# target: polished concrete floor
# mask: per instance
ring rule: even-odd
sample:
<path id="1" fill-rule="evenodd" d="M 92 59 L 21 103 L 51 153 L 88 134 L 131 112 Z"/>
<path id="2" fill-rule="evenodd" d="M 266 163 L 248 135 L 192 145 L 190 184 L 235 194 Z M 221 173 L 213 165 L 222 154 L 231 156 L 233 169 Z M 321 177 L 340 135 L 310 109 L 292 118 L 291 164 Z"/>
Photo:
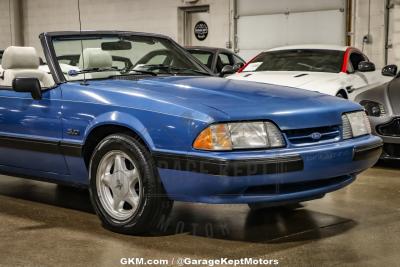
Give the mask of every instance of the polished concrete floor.
<path id="1" fill-rule="evenodd" d="M 167 259 L 171 260 L 180 257 L 203 258 L 242 258 L 249 257 L 271 259 L 278 259 L 281 266 L 400 266 L 400 168 L 397 163 L 389 164 L 379 165 L 362 174 L 354 184 L 347 188 L 329 195 L 323 199 L 310 202 L 294 210 L 279 208 L 258 212 L 251 212 L 245 205 L 207 205 L 176 203 L 171 216 L 171 223 L 157 235 L 141 237 L 124 236 L 107 231 L 102 228 L 90 205 L 88 193 L 84 190 L 62 187 L 50 184 L 0 176 L 0 266 L 120 266 L 120 258 L 137 257 Z"/>

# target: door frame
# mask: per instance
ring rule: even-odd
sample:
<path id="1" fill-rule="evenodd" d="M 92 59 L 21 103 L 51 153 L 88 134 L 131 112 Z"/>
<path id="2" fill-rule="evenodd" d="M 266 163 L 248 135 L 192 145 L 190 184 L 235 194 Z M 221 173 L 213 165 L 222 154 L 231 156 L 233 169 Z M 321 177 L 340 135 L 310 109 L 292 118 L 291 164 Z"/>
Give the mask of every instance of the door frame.
<path id="1" fill-rule="evenodd" d="M 189 15 L 195 13 L 210 12 L 210 5 L 198 5 L 200 6 L 179 7 L 178 10 L 178 42 L 184 46 L 188 44 L 189 42 L 189 38 L 191 38 L 192 30 L 188 25 L 189 25 L 188 21 L 190 17 Z"/>

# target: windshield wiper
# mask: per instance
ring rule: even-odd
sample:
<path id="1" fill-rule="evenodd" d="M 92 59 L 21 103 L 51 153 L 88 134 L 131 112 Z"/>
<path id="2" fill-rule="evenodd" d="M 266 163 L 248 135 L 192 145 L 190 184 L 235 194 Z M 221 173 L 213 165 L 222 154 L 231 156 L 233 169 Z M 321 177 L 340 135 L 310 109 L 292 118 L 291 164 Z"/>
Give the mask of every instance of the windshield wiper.
<path id="1" fill-rule="evenodd" d="M 124 75 L 128 75 L 128 73 L 124 70 L 126 69 L 110 68 L 88 68 L 90 69 L 78 70 L 72 70 L 68 71 L 68 75 L 73 77 L 74 76 L 78 76 L 79 74 L 94 73 L 106 72 L 113 71 L 124 73 Z M 151 71 L 141 70 L 130 70 L 127 72 L 133 71 L 142 74 L 146 74 L 154 76 L 157 76 L 157 74 Z M 114 76 L 119 76 L 117 75 L 112 75 L 109 77 Z"/>
<path id="2" fill-rule="evenodd" d="M 119 69 L 115 68 L 87 68 L 89 69 L 77 70 L 70 70 L 66 73 L 70 76 L 77 76 L 81 74 L 92 73 L 106 72 L 113 71 L 120 71 Z"/>
<path id="3" fill-rule="evenodd" d="M 145 65 L 142 67 L 148 67 L 148 70 L 160 69 L 161 70 L 166 70 L 171 74 L 176 74 L 184 72 L 192 72 L 201 74 L 211 76 L 211 74 L 207 72 L 193 69 L 181 67 L 177 67 L 169 65 L 157 64 L 153 64 L 155 65 Z M 172 72 L 174 71 L 178 71 L 178 73 L 176 72 Z"/>

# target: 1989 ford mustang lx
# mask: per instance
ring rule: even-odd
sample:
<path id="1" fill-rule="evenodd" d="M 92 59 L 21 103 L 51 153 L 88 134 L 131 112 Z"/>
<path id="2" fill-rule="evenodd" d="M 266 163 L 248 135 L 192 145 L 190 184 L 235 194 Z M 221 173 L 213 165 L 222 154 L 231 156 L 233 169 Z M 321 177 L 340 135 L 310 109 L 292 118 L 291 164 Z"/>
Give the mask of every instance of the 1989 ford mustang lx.
<path id="1" fill-rule="evenodd" d="M 131 234 L 147 233 L 171 210 L 172 200 L 209 203 L 246 203 L 252 207 L 263 204 L 279 205 L 319 198 L 354 181 L 357 174 L 374 165 L 381 152 L 382 140 L 372 136 L 369 121 L 361 106 L 346 100 L 314 92 L 270 85 L 236 81 L 213 77 L 184 49 L 167 37 L 143 33 L 94 31 L 90 32 L 59 32 L 45 33 L 40 36 L 47 65 L 39 67 L 39 57 L 33 47 L 8 47 L 3 56 L 0 86 L 0 172 L 6 174 L 66 184 L 89 187 L 94 208 L 105 226 L 114 231 Z M 159 57 L 145 57 L 157 50 L 167 50 Z"/>

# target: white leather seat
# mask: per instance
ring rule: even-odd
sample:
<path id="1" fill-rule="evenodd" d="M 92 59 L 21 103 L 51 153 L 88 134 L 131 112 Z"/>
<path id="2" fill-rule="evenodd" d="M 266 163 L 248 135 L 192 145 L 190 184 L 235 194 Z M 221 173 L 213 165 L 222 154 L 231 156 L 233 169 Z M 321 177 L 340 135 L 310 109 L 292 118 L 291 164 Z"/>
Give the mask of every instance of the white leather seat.
<path id="1" fill-rule="evenodd" d="M 109 52 L 105 51 L 100 48 L 86 48 L 83 52 L 83 58 L 81 54 L 79 62 L 79 67 L 81 70 L 86 69 L 105 69 L 112 68 L 112 56 Z M 87 79 L 97 79 L 106 78 L 113 75 L 117 75 L 120 73 L 117 71 L 106 71 L 104 72 L 99 72 L 87 73 L 86 76 Z"/>
<path id="2" fill-rule="evenodd" d="M 37 78 L 43 88 L 48 88 L 54 86 L 54 81 L 51 75 L 39 69 L 40 62 L 39 57 L 34 47 L 22 47 L 10 46 L 5 50 L 3 55 L 2 62 L 3 73 L 0 79 L 0 86 L 4 86 L 11 87 L 12 83 L 15 78 Z"/>

